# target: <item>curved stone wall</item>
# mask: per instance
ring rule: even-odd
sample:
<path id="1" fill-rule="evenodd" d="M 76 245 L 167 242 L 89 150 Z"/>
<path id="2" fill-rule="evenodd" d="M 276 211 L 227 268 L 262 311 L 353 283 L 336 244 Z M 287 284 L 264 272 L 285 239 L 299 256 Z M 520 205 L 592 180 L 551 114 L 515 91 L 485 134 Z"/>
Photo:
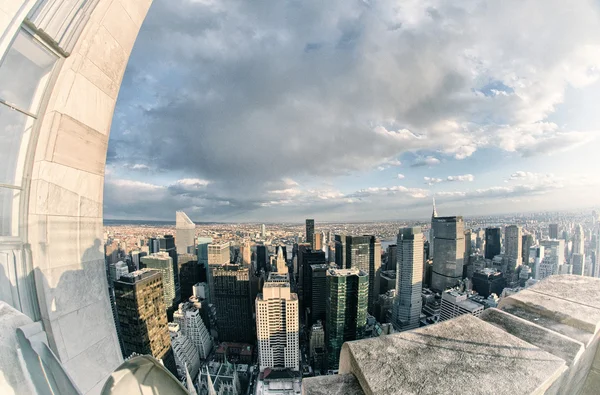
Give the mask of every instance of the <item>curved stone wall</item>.
<path id="1" fill-rule="evenodd" d="M 102 212 L 104 174 L 109 135 L 114 107 L 128 59 L 138 33 L 152 0 L 100 0 L 90 17 L 70 56 L 64 59 L 50 92 L 36 144 L 29 197 L 27 232 L 31 253 L 40 313 L 50 344 L 81 391 L 85 393 L 99 393 L 105 379 L 122 360 L 109 302 L 104 262 Z"/>

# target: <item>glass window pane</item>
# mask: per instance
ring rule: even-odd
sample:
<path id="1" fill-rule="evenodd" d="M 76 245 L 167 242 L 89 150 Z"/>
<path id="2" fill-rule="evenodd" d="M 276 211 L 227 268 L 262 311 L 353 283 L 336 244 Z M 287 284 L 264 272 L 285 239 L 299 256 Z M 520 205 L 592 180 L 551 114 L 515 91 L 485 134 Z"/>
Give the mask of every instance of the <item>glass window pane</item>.
<path id="1" fill-rule="evenodd" d="M 20 190 L 9 189 L 0 187 L 0 236 L 18 236 L 19 206 L 19 199 L 21 192 Z"/>
<path id="2" fill-rule="evenodd" d="M 0 67 L 0 98 L 12 104 L 25 111 L 36 114 L 38 109 L 40 100 L 53 66 L 57 60 L 57 56 L 47 49 L 26 32 L 21 30 L 10 47 Z"/>
<path id="3" fill-rule="evenodd" d="M 10 108 L 4 105 L 0 104 L 0 183 L 20 186 L 22 181 L 22 174 L 30 135 L 33 124 L 35 120 L 32 118 Z"/>

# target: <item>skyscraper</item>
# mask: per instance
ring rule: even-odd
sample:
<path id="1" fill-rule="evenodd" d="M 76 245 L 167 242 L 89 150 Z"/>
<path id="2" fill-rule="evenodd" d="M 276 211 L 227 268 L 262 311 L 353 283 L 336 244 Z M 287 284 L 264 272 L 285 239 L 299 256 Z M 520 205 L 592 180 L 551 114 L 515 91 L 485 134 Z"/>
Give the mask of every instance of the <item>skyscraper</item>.
<path id="1" fill-rule="evenodd" d="M 174 300 L 176 304 L 180 299 L 180 288 L 178 266 L 178 254 L 175 243 L 175 238 L 171 235 L 164 235 L 164 237 L 154 238 L 149 239 L 149 253 L 165 252 L 171 257 L 172 261 L 172 267 L 174 284 L 175 296 Z"/>
<path id="2" fill-rule="evenodd" d="M 509 270 L 514 271 L 517 267 L 521 266 L 523 262 L 522 255 L 522 232 L 521 227 L 515 225 L 511 225 L 505 228 L 505 238 L 506 242 L 505 251 L 505 256 L 508 261 Z"/>
<path id="3" fill-rule="evenodd" d="M 177 377 L 177 372 L 167 324 L 166 306 L 164 302 L 162 277 L 160 272 L 152 269 L 142 269 L 122 276 L 119 280 L 114 282 L 115 297 L 121 332 L 126 358 L 134 352 L 140 354 L 149 354 L 158 359 L 162 359 L 164 364 Z"/>
<path id="4" fill-rule="evenodd" d="M 188 249 L 195 248 L 195 225 L 187 215 L 182 211 L 176 211 L 176 249 L 179 254 L 190 253 L 194 253 Z"/>
<path id="5" fill-rule="evenodd" d="M 326 264 L 325 252 L 321 251 L 316 251 L 300 246 L 299 250 L 300 268 L 301 275 L 299 278 L 299 290 L 301 303 L 300 303 L 303 314 L 310 305 L 312 298 L 310 283 L 311 279 L 311 265 L 320 264 Z"/>
<path id="6" fill-rule="evenodd" d="M 434 217 L 432 223 L 432 229 L 434 233 L 434 242 L 435 246 L 433 251 L 432 286 L 433 289 L 441 292 L 447 288 L 455 286 L 458 281 L 462 279 L 464 260 L 464 250 L 465 246 L 464 237 L 464 222 L 462 216 L 456 217 Z"/>
<path id="7" fill-rule="evenodd" d="M 176 298 L 175 284 L 172 259 L 167 252 L 159 252 L 157 253 L 153 253 L 140 259 L 143 268 L 154 269 L 161 272 L 162 278 L 162 285 L 164 305 L 165 305 L 167 309 L 172 309 L 178 301 Z"/>
<path id="8" fill-rule="evenodd" d="M 396 330 L 401 331 L 418 328 L 422 305 L 421 292 L 422 294 L 424 238 L 420 227 L 400 229 L 397 239 L 396 298 L 394 302 L 392 322 Z"/>
<path id="9" fill-rule="evenodd" d="M 279 246 L 277 246 L 276 266 L 277 272 L 277 273 L 282 274 L 288 274 L 288 270 L 286 258 L 285 259 L 283 247 Z"/>
<path id="10" fill-rule="evenodd" d="M 346 262 L 347 268 L 356 268 L 366 273 L 369 278 L 369 284 L 368 307 L 372 307 L 372 301 L 375 296 L 374 293 L 374 282 L 376 274 L 371 270 L 371 261 L 372 253 L 371 236 L 346 236 Z"/>
<path id="11" fill-rule="evenodd" d="M 240 245 L 240 250 L 241 260 L 242 264 L 246 265 L 250 265 L 251 263 L 251 257 L 252 253 L 250 243 L 247 239 Z"/>
<path id="12" fill-rule="evenodd" d="M 339 355 L 344 342 L 363 338 L 365 333 L 368 297 L 368 275 L 356 268 L 350 269 L 328 269 L 327 276 L 326 333 L 326 342 L 327 364 L 329 369 L 337 369 L 339 365 Z"/>
<path id="13" fill-rule="evenodd" d="M 178 254 L 178 269 L 180 278 L 181 300 L 186 302 L 192 294 L 192 290 L 194 285 L 201 281 L 201 271 L 202 269 L 198 263 L 197 256 L 192 254 Z"/>
<path id="14" fill-rule="evenodd" d="M 298 371 L 300 359 L 299 340 L 299 313 L 298 296 L 290 291 L 289 276 L 271 273 L 264 285 L 262 294 L 258 294 L 256 301 L 256 315 L 260 370 L 264 371 L 267 367 L 276 370 L 289 369 Z"/>
<path id="15" fill-rule="evenodd" d="M 397 257 L 397 246 L 396 244 L 392 244 L 387 246 L 387 257 L 386 270 L 391 270 L 396 271 Z"/>
<path id="16" fill-rule="evenodd" d="M 484 306 L 469 299 L 466 293 L 457 291 L 455 288 L 451 290 L 448 290 L 442 293 L 441 307 L 440 312 L 440 321 L 445 321 L 459 316 L 464 314 L 468 314 L 478 316 L 483 312 Z"/>
<path id="17" fill-rule="evenodd" d="M 218 243 L 220 244 L 214 243 L 208 245 L 208 265 L 226 265 L 230 263 L 230 245 L 227 241 L 226 243 Z"/>
<path id="18" fill-rule="evenodd" d="M 538 281 L 551 275 L 561 273 L 561 268 L 564 264 L 565 256 L 564 252 L 565 246 L 565 241 L 561 239 L 556 240 L 544 240 L 540 241 L 540 246 L 544 247 L 544 255 L 543 259 L 536 267 L 536 273 L 535 277 Z"/>
<path id="19" fill-rule="evenodd" d="M 255 339 L 253 325 L 253 318 L 251 306 L 249 268 L 238 265 L 226 264 L 228 265 L 211 265 L 213 288 L 211 291 L 213 294 L 212 300 L 216 306 L 219 341 L 254 343 Z"/>
<path id="20" fill-rule="evenodd" d="M 379 277 L 381 270 L 381 242 L 374 236 L 369 236 L 370 240 L 369 249 L 369 268 L 368 272 L 369 276 L 369 288 L 368 307 L 368 311 L 370 314 L 374 314 L 374 306 L 379 294 L 380 286 Z"/>
<path id="21" fill-rule="evenodd" d="M 573 253 L 572 258 L 572 274 L 581 276 L 585 275 L 585 255 L 580 253 Z"/>
<path id="22" fill-rule="evenodd" d="M 559 239 L 559 228 L 558 224 L 550 224 L 549 227 L 549 239 Z"/>
<path id="23" fill-rule="evenodd" d="M 307 326 L 314 324 L 320 320 L 324 322 L 326 313 L 326 276 L 327 270 L 331 267 L 327 264 L 323 263 L 324 264 L 310 264 L 310 278 L 309 283 L 307 286 L 307 294 L 310 295 L 310 300 L 306 301 L 306 305 L 309 309 Z"/>
<path id="24" fill-rule="evenodd" d="M 179 324 L 183 334 L 185 334 L 196 348 L 199 358 L 205 360 L 209 355 L 213 345 L 211 337 L 202 318 L 201 313 L 197 306 L 190 302 L 185 302 L 180 304 L 178 310 L 174 312 L 173 321 Z"/>
<path id="25" fill-rule="evenodd" d="M 496 256 L 501 254 L 501 228 L 486 228 L 485 231 L 485 259 L 492 259 Z"/>
<path id="26" fill-rule="evenodd" d="M 269 255 L 267 250 L 267 246 L 263 245 L 257 245 L 256 248 L 256 269 L 258 273 L 262 270 L 266 272 L 270 271 L 269 261 L 268 263 Z"/>
<path id="27" fill-rule="evenodd" d="M 529 265 L 530 263 L 529 259 L 530 251 L 530 250 L 533 245 L 533 237 L 531 234 L 527 234 L 522 236 L 522 258 L 523 264 L 525 264 Z"/>
<path id="28" fill-rule="evenodd" d="M 191 377 L 196 377 L 198 374 L 200 366 L 200 360 L 196 348 L 187 336 L 183 333 L 179 324 L 175 323 L 169 323 L 168 328 L 175 361 L 179 378 L 186 377 L 186 370 L 188 371 Z"/>
<path id="29" fill-rule="evenodd" d="M 493 269 L 487 268 L 483 269 L 474 272 L 472 278 L 473 290 L 477 292 L 480 295 L 487 298 L 493 293 L 500 297 L 506 284 L 506 281 L 502 273 Z"/>
<path id="30" fill-rule="evenodd" d="M 346 240 L 347 236 L 345 235 L 335 235 L 335 262 L 338 268 L 346 268 Z"/>
<path id="31" fill-rule="evenodd" d="M 573 236 L 572 240 L 573 244 L 573 248 L 572 253 L 575 254 L 583 254 L 585 253 L 584 248 L 584 232 L 582 227 L 579 223 L 575 227 Z"/>
<path id="32" fill-rule="evenodd" d="M 314 219 L 306 219 L 306 242 L 310 244 L 312 249 L 314 249 Z"/>
<path id="33" fill-rule="evenodd" d="M 323 234 L 320 232 L 318 232 L 313 235 L 313 249 L 316 250 L 323 250 Z"/>

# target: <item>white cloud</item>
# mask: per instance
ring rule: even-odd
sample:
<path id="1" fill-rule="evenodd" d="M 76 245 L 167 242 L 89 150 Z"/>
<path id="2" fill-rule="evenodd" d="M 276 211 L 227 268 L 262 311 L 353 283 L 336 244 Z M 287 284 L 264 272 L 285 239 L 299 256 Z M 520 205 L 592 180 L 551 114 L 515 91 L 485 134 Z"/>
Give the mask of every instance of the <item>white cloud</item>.
<path id="1" fill-rule="evenodd" d="M 405 177 L 405 175 L 400 173 L 398 173 L 397 176 L 398 179 L 404 179 Z"/>
<path id="2" fill-rule="evenodd" d="M 150 167 L 144 164 L 134 164 L 131 168 L 134 170 L 148 170 L 149 168 Z"/>
<path id="3" fill-rule="evenodd" d="M 424 177 L 424 179 L 425 183 L 429 185 L 433 185 L 439 183 L 440 183 L 444 180 L 440 178 L 430 177 Z"/>
<path id="4" fill-rule="evenodd" d="M 428 156 L 426 157 L 418 158 L 413 162 L 412 167 L 416 167 L 433 166 L 437 165 L 441 163 L 440 160 L 432 156 Z"/>
<path id="5" fill-rule="evenodd" d="M 464 174 L 466 175 L 448 176 L 446 180 L 450 182 L 473 182 L 474 180 L 474 175 L 470 174 Z"/>

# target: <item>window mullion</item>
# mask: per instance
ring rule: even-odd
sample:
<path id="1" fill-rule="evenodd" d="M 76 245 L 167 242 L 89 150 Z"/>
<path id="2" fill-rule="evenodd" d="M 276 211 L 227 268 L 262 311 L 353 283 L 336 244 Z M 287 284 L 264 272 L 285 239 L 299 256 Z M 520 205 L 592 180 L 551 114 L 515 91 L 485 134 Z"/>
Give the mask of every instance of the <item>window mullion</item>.
<path id="1" fill-rule="evenodd" d="M 33 118 L 37 120 L 37 116 L 25 110 L 21 109 L 14 104 L 11 103 L 4 100 L 5 99 L 0 98 L 0 104 L 1 104 L 5 105 L 11 109 L 16 111 Z"/>

